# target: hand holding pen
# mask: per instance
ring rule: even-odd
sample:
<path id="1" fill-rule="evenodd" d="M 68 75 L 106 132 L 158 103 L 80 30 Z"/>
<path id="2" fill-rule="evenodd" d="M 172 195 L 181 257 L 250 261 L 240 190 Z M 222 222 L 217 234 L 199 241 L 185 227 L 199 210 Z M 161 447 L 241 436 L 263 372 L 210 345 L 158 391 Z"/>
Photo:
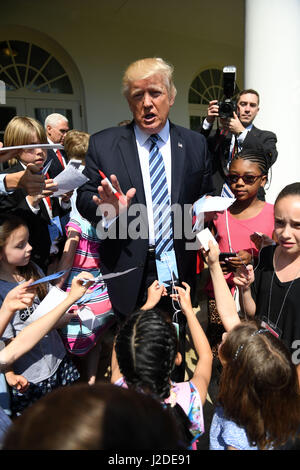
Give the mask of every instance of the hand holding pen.
<path id="1" fill-rule="evenodd" d="M 106 176 L 101 170 L 98 170 L 100 175 L 102 179 L 101 183 L 103 186 L 103 182 L 106 182 L 113 193 L 118 200 L 124 205 L 126 205 L 126 201 L 125 201 L 123 196 L 122 196 L 121 192 L 117 191 L 110 181 Z"/>
<path id="2" fill-rule="evenodd" d="M 116 176 L 112 174 L 109 180 L 106 176 L 102 171 L 98 170 L 99 174 L 101 178 L 101 184 L 98 188 L 99 197 L 93 196 L 94 202 L 99 206 L 103 205 L 106 213 L 102 214 L 107 218 L 110 218 L 109 207 L 113 208 L 112 213 L 114 212 L 114 216 L 116 216 L 125 209 L 129 207 L 130 203 L 136 192 L 136 188 L 130 188 L 125 196 L 121 189 L 118 180 Z"/>

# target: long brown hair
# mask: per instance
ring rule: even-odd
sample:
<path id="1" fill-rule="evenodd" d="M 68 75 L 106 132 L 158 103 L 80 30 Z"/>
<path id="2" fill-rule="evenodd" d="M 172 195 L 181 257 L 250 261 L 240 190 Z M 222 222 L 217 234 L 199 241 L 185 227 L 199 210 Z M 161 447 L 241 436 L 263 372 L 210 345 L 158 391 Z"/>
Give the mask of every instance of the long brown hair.
<path id="1" fill-rule="evenodd" d="M 281 340 L 265 330 L 256 335 L 258 328 L 256 322 L 242 322 L 229 332 L 225 342 L 221 345 L 220 356 L 224 364 L 221 376 L 218 400 L 223 408 L 226 417 L 245 429 L 250 445 L 256 445 L 261 449 L 265 449 L 270 446 L 277 447 L 284 444 L 289 438 L 296 435 L 300 421 L 300 393 L 296 367 L 291 360 L 290 353 Z"/>
<path id="2" fill-rule="evenodd" d="M 18 216 L 13 215 L 0 216 L 0 253 L 4 248 L 10 235 L 11 235 L 13 231 L 23 226 L 27 227 L 26 223 L 23 219 Z M 35 280 L 39 279 L 41 276 L 35 264 L 30 260 L 26 266 L 17 267 L 18 273 L 26 280 L 32 279 Z M 42 283 L 37 285 L 37 295 L 41 301 L 47 294 L 47 289 L 46 285 Z"/>

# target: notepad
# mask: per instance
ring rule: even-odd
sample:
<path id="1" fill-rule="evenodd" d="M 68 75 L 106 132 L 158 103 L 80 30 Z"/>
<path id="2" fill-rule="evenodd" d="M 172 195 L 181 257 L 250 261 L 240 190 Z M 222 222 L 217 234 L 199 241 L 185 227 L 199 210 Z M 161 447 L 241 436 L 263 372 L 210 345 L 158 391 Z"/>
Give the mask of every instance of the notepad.
<path id="1" fill-rule="evenodd" d="M 81 171 L 77 169 L 72 165 L 67 165 L 65 169 L 54 178 L 53 181 L 58 184 L 58 188 L 53 194 L 54 197 L 57 197 L 69 192 L 81 186 L 89 180 Z"/>

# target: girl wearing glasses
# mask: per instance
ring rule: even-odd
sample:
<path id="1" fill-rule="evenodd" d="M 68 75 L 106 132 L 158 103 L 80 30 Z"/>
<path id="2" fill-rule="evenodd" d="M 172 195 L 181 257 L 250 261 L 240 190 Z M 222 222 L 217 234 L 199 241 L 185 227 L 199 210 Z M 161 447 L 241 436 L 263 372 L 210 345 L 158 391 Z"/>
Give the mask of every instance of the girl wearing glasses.
<path id="1" fill-rule="evenodd" d="M 227 283 L 234 296 L 237 290 L 233 281 L 233 273 L 239 267 L 250 263 L 256 264 L 261 246 L 263 241 L 268 240 L 272 243 L 272 237 L 274 226 L 273 205 L 258 199 L 258 190 L 264 187 L 267 181 L 268 165 L 267 157 L 262 153 L 255 152 L 248 149 L 243 151 L 235 156 L 230 165 L 227 177 L 227 182 L 236 199 L 229 209 L 219 214 L 212 224 L 210 228 L 219 244 L 220 252 L 226 255 L 220 257 L 220 263 Z M 212 283 L 210 278 L 205 288 L 208 298 L 209 321 L 207 334 L 213 351 L 214 357 L 218 358 L 218 345 L 221 341 L 224 330 L 216 306 Z M 218 360 L 216 360 L 216 369 L 220 368 Z"/>

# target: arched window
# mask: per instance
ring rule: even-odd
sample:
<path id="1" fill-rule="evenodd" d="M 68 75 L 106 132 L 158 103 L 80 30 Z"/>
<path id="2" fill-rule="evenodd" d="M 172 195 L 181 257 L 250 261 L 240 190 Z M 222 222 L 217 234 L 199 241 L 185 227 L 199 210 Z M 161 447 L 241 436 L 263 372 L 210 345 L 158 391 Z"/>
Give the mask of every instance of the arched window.
<path id="1" fill-rule="evenodd" d="M 206 115 L 209 102 L 213 100 L 222 100 L 223 96 L 223 73 L 222 69 L 212 68 L 203 71 L 194 79 L 190 87 L 188 101 L 189 99 L 190 128 L 195 130 L 201 126 L 203 119 Z M 240 91 L 236 84 L 234 97 Z"/>
<path id="2" fill-rule="evenodd" d="M 37 31 L 21 27 L 1 28 L 0 35 L 0 81 L 4 82 L 6 91 L 5 102 L 0 102 L 0 141 L 3 141 L 3 135 L 7 124 L 14 115 L 26 115 L 38 119 L 43 125 L 47 115 L 55 112 L 65 115 L 69 121 L 70 128 L 85 130 L 84 96 L 82 79 L 76 65 L 66 51 L 54 40 Z"/>
<path id="3" fill-rule="evenodd" d="M 7 91 L 13 91 L 20 88 L 24 88 L 37 93 L 62 93 L 73 94 L 73 89 L 69 78 L 63 67 L 50 53 L 34 44 L 23 41 L 7 41 L 0 42 L 0 52 L 1 56 L 0 63 L 0 79 L 5 82 Z"/>

